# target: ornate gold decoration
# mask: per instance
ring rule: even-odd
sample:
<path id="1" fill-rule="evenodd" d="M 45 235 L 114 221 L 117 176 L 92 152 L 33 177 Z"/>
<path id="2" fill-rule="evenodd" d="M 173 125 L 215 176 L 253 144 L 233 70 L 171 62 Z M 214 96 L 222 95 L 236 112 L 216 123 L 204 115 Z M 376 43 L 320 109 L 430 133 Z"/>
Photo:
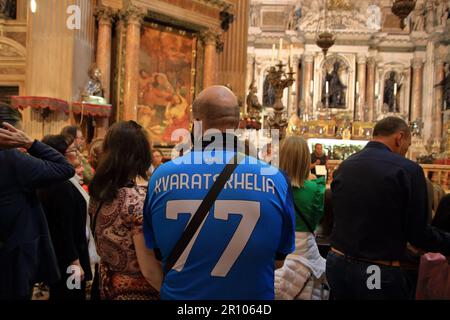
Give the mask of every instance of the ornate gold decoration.
<path id="1" fill-rule="evenodd" d="M 347 0 L 328 0 L 328 6 L 329 10 L 339 10 L 348 11 L 353 10 L 353 4 L 351 3 Z"/>
<path id="2" fill-rule="evenodd" d="M 273 106 L 274 113 L 268 120 L 269 127 L 272 129 L 278 129 L 280 132 L 280 138 L 284 137 L 286 132 L 286 128 L 288 124 L 288 120 L 286 119 L 284 107 L 282 101 L 283 95 L 285 88 L 290 87 L 295 81 L 294 77 L 295 73 L 293 72 L 292 67 L 289 67 L 289 72 L 285 73 L 285 66 L 281 61 L 276 67 L 272 66 L 269 71 L 268 78 L 272 87 L 273 87 L 275 94 L 275 102 Z"/>
<path id="3" fill-rule="evenodd" d="M 335 36 L 329 32 L 325 31 L 317 36 L 316 43 L 322 50 L 325 56 L 326 56 L 329 49 L 329 48 L 333 46 L 335 42 Z"/>
<path id="4" fill-rule="evenodd" d="M 324 54 L 324 56 L 326 56 L 329 49 L 331 47 L 334 45 L 336 38 L 331 32 L 327 31 L 327 17 L 328 15 L 327 4 L 325 5 L 324 16 L 324 31 L 317 35 L 316 42 L 316 43 L 322 50 Z"/>

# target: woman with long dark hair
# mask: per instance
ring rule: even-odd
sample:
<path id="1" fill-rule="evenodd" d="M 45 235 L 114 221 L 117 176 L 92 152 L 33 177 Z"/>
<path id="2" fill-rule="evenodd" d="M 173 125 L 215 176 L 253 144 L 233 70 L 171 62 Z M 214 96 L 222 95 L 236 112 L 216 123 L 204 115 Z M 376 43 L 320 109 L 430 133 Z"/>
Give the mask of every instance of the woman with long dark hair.
<path id="1" fill-rule="evenodd" d="M 104 141 L 103 150 L 96 173 L 91 184 L 91 196 L 90 213 L 92 217 L 94 226 L 93 232 L 96 238 L 97 251 L 101 259 L 99 269 L 99 286 L 101 299 L 108 300 L 134 300 L 157 299 L 162 280 L 162 272 L 161 265 L 157 260 L 153 251 L 146 247 L 143 234 L 143 207 L 147 188 L 139 185 L 139 179 L 147 179 L 147 171 L 151 164 L 151 150 L 146 131 L 140 125 L 133 121 L 115 123 L 109 130 Z"/>

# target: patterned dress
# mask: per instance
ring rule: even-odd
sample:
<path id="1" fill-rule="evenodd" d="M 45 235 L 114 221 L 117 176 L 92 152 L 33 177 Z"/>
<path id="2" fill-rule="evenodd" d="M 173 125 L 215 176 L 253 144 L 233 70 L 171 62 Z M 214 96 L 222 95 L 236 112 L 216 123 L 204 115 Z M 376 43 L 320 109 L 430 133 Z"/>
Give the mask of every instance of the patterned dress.
<path id="1" fill-rule="evenodd" d="M 134 246 L 133 237 L 137 234 L 143 233 L 143 206 L 147 189 L 144 187 L 136 187 L 119 189 L 116 199 L 110 203 L 105 203 L 102 207 L 98 215 L 95 233 L 98 253 L 101 258 L 99 269 L 100 280 L 99 282 L 101 300 L 154 300 L 159 299 L 159 294 L 145 279 L 140 270 Z M 93 202 L 90 208 L 90 213 L 92 217 L 97 210 L 98 204 Z"/>

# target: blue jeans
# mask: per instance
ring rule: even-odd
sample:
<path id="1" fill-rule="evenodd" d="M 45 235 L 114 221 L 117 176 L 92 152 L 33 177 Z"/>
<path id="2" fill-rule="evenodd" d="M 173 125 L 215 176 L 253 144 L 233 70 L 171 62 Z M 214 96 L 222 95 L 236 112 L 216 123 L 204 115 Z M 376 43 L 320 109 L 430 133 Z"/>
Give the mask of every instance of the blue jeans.
<path id="1" fill-rule="evenodd" d="M 332 297 L 337 300 L 408 300 L 414 298 L 414 286 L 409 276 L 398 267 L 391 267 L 371 264 L 370 262 L 366 262 L 344 257 L 331 252 L 327 256 L 326 274 L 328 282 L 330 286 Z M 378 268 L 379 272 L 373 270 Z M 377 280 L 378 274 L 380 279 Z"/>

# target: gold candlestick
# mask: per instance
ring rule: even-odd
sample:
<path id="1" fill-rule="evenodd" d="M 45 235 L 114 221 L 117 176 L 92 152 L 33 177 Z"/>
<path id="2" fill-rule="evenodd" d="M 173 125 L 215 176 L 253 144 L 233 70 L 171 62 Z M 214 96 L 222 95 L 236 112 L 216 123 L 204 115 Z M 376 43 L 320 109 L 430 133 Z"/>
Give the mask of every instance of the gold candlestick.
<path id="1" fill-rule="evenodd" d="M 273 106 L 274 112 L 272 116 L 268 120 L 268 122 L 270 129 L 279 129 L 279 135 L 281 139 L 285 136 L 288 122 L 282 100 L 285 88 L 290 87 L 295 81 L 294 77 L 295 73 L 293 72 L 292 67 L 289 67 L 289 72 L 285 72 L 285 65 L 281 61 L 275 67 L 271 67 L 269 73 L 269 79 L 270 83 L 274 90 L 275 94 L 275 102 Z"/>

